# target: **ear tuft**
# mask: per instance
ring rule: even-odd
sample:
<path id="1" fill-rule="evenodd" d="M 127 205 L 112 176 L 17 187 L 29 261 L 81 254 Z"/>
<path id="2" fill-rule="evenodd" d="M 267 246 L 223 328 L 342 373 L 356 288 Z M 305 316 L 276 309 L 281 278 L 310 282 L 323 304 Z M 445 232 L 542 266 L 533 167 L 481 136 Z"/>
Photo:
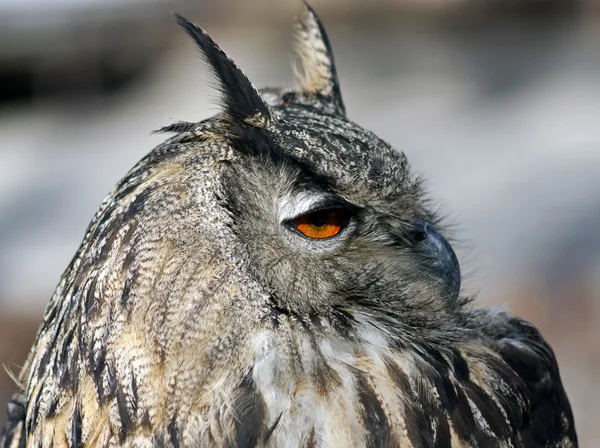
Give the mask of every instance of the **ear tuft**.
<path id="1" fill-rule="evenodd" d="M 345 108 L 341 95 L 340 88 L 331 47 L 323 25 L 314 11 L 305 0 L 305 9 L 297 22 L 295 54 L 299 57 L 301 64 L 300 71 L 296 70 L 296 78 L 300 85 L 300 89 L 305 92 L 321 95 L 329 99 L 340 114 L 345 115 Z"/>
<path id="2" fill-rule="evenodd" d="M 254 127 L 267 128 L 271 122 L 273 116 L 269 107 L 259 93 L 239 67 L 228 57 L 203 29 L 180 15 L 174 14 L 178 23 L 195 41 L 218 81 L 223 97 L 225 112 L 231 119 L 243 122 Z"/>

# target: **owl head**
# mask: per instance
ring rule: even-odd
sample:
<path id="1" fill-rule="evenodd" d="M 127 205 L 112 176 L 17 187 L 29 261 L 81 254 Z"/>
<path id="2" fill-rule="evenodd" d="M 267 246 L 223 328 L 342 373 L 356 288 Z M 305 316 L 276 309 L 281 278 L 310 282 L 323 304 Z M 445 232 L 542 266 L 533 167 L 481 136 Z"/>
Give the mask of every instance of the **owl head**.
<path id="1" fill-rule="evenodd" d="M 270 89 L 257 90 L 241 70 L 202 29 L 181 16 L 176 16 L 180 25 L 193 38 L 216 79 L 221 93 L 221 111 L 216 116 L 197 123 L 176 123 L 159 130 L 177 134 L 152 152 L 122 182 L 111 199 L 129 197 L 118 226 L 125 242 L 130 224 L 123 224 L 129 217 L 137 223 L 130 257 L 130 265 L 143 266 L 142 248 L 169 245 L 177 250 L 177 257 L 153 249 L 156 267 L 168 263 L 162 271 L 144 275 L 164 278 L 174 257 L 183 267 L 187 260 L 193 260 L 197 275 L 212 278 L 207 272 L 219 272 L 218 276 L 241 301 L 266 300 L 271 311 L 295 316 L 304 321 L 331 313 L 350 319 L 359 314 L 403 317 L 394 324 L 405 326 L 408 332 L 438 327 L 460 308 L 460 266 L 426 197 L 421 180 L 411 172 L 405 155 L 347 118 L 330 44 L 322 25 L 312 9 L 306 6 L 297 29 L 297 53 L 301 65 L 296 72 L 297 90 Z M 191 280 L 185 288 L 206 292 L 206 282 Z M 130 284 L 140 284 L 140 268 L 128 276 Z M 171 268 L 171 275 L 187 268 Z"/>

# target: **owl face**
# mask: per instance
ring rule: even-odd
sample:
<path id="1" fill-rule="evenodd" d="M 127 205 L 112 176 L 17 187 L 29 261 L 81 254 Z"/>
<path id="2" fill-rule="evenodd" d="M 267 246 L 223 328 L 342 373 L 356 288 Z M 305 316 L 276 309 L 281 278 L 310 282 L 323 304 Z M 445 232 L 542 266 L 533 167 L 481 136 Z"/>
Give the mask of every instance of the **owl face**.
<path id="1" fill-rule="evenodd" d="M 268 130 L 247 130 L 236 143 L 242 155 L 222 172 L 223 206 L 230 211 L 233 231 L 245 248 L 251 272 L 282 307 L 298 313 L 320 313 L 329 308 L 355 306 L 360 300 L 381 305 L 403 303 L 415 307 L 451 307 L 456 301 L 460 286 L 459 266 L 451 247 L 435 228 L 436 217 L 428 210 L 420 180 L 410 173 L 405 156 L 374 135 L 341 116 L 328 113 L 324 106 L 303 104 L 295 95 L 283 95 L 279 104 L 271 108 L 277 123 Z"/>
<path id="2" fill-rule="evenodd" d="M 305 17 L 299 23 L 297 52 L 302 62 L 299 78 L 301 87 L 298 91 L 270 90 L 258 92 L 240 70 L 200 28 L 180 16 L 178 21 L 197 43 L 221 84 L 223 112 L 199 126 L 190 124 L 186 141 L 201 154 L 217 140 L 227 145 L 233 155 L 220 165 L 214 187 L 217 207 L 225 211 L 229 228 L 244 261 L 244 268 L 279 308 L 303 315 L 358 306 L 386 308 L 390 306 L 419 311 L 417 321 L 430 311 L 443 312 L 455 306 L 460 288 L 460 270 L 454 251 L 437 228 L 438 220 L 430 210 L 419 178 L 411 173 L 405 155 L 373 134 L 347 119 L 329 43 L 323 28 L 311 9 L 307 8 Z"/>

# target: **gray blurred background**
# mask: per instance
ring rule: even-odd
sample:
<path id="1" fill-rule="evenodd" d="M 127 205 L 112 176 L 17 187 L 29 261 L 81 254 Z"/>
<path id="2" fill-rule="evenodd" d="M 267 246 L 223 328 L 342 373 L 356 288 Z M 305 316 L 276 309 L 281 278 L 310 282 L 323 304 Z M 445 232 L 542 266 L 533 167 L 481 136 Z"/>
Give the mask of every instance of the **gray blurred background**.
<path id="1" fill-rule="evenodd" d="M 428 179 L 431 193 L 451 223 L 463 268 L 467 273 L 465 291 L 478 294 L 481 305 L 505 306 L 535 323 L 553 345 L 573 407 L 582 447 L 598 446 L 600 403 L 600 48 L 600 3 L 595 1 L 425 0 L 312 0 L 326 25 L 335 51 L 348 116 L 407 153 L 415 169 Z M 301 9 L 299 0 L 180 0 L 0 0 L 0 363 L 15 372 L 23 362 L 47 302 L 61 274 L 77 248 L 88 223 L 107 192 L 128 169 L 163 138 L 149 132 L 175 120 L 198 121 L 216 112 L 215 92 L 191 42 L 177 28 L 170 14 L 174 9 L 203 25 L 258 86 L 292 86 L 289 51 L 293 16 Z M 3 369 L 0 373 L 0 407 L 15 387 Z"/>

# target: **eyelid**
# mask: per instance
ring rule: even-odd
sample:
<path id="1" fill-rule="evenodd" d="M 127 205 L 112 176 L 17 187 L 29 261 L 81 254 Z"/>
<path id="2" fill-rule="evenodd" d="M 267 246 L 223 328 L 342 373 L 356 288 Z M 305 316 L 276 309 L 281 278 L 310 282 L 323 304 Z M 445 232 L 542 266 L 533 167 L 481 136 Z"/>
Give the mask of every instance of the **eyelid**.
<path id="1" fill-rule="evenodd" d="M 286 196 L 280 200 L 278 210 L 279 221 L 281 224 L 294 219 L 302 215 L 326 208 L 336 204 L 341 204 L 339 200 L 336 201 L 331 195 L 320 193 L 302 192 L 292 196 Z"/>

